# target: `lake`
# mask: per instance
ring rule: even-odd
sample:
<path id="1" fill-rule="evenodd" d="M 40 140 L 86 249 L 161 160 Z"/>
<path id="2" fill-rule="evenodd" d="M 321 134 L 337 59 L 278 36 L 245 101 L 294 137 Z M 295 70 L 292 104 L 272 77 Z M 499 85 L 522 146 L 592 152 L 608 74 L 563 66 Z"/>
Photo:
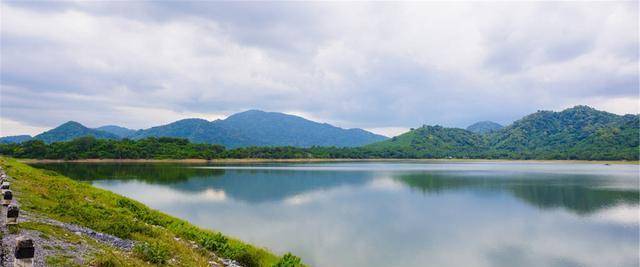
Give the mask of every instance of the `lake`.
<path id="1" fill-rule="evenodd" d="M 68 176 L 143 202 L 149 206 L 203 227 L 216 230 L 279 253 L 291 251 L 313 266 L 631 266 L 639 266 L 640 218 L 639 165 L 500 162 L 395 162 L 385 162 L 237 164 L 231 165 L 66 163 L 38 164 L 33 166 L 54 170 Z"/>

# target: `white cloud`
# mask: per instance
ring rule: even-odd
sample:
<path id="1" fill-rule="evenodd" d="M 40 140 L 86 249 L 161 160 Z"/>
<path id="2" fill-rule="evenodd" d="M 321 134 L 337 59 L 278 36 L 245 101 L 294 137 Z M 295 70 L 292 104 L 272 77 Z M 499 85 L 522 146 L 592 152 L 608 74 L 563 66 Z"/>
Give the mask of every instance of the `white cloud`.
<path id="1" fill-rule="evenodd" d="M 597 220 L 617 224 L 621 224 L 625 225 L 634 226 L 640 225 L 640 207 L 636 205 L 629 205 L 621 204 L 598 212 L 590 216 Z"/>
<path id="2" fill-rule="evenodd" d="M 227 117 L 225 114 L 200 113 L 188 112 L 177 112 L 169 109 L 153 108 L 139 107 L 121 106 L 117 106 L 113 108 L 123 116 L 129 116 L 127 120 L 132 121 L 132 128 L 135 125 L 141 125 L 143 128 L 166 124 L 185 118 L 200 118 L 211 121 L 219 119 L 223 119 Z"/>
<path id="3" fill-rule="evenodd" d="M 389 137 L 397 136 L 404 133 L 408 132 L 411 128 L 401 127 L 380 127 L 378 128 L 366 128 L 365 130 L 378 134 L 383 135 Z"/>
<path id="4" fill-rule="evenodd" d="M 618 114 L 640 114 L 640 99 L 636 97 L 596 97 L 582 100 L 586 104 L 598 109 Z"/>
<path id="5" fill-rule="evenodd" d="M 4 136 L 23 135 L 25 134 L 33 136 L 46 130 L 49 128 L 23 124 L 23 123 L 2 117 L 0 117 L 0 136 Z"/>
<path id="6" fill-rule="evenodd" d="M 108 187 L 125 195 L 136 195 L 138 200 L 144 203 L 154 203 L 155 205 L 172 204 L 201 203 L 224 202 L 228 200 L 227 193 L 223 190 L 212 188 L 204 188 L 203 190 L 196 192 L 186 192 L 151 184 L 147 184 L 136 181 L 132 181 L 120 184 L 113 184 L 109 181 L 98 181 L 94 184 L 99 187 Z"/>
<path id="7" fill-rule="evenodd" d="M 535 110 L 588 104 L 617 113 L 638 112 L 630 102 L 638 100 L 638 3 L 609 2 L 605 3 L 570 2 L 564 3 L 338 3 L 201 3 L 176 6 L 171 3 L 69 3 L 29 4 L 3 2 L 1 8 L 2 117 L 24 124 L 52 126 L 71 119 L 95 125 L 119 124 L 137 129 L 187 116 L 214 118 L 250 108 L 289 112 L 344 127 L 362 127 L 392 134 L 400 129 L 429 124 L 464 127 L 477 120 L 491 120 L 507 123 Z"/>
<path id="8" fill-rule="evenodd" d="M 380 177 L 370 181 L 368 185 L 372 190 L 385 191 L 398 191 L 404 189 L 404 185 L 396 180 L 395 180 L 390 177 Z"/>

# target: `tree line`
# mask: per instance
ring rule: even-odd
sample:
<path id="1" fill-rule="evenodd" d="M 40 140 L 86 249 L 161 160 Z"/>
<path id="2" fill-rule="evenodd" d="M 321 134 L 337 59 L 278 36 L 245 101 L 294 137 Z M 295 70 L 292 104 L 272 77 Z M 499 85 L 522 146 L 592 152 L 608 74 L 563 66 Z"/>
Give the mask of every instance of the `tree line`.
<path id="1" fill-rule="evenodd" d="M 73 160 L 82 159 L 236 159 L 258 158 L 265 159 L 308 159 L 312 158 L 329 159 L 365 159 L 388 158 L 405 159 L 428 158 L 525 159 L 549 159 L 602 160 L 638 160 L 638 148 L 633 146 L 623 150 L 607 151 L 603 149 L 578 147 L 574 149 L 551 149 L 526 151 L 505 149 L 485 149 L 458 147 L 454 149 L 450 147 L 435 147 L 423 148 L 413 144 L 409 147 L 383 147 L 375 146 L 353 147 L 320 147 L 316 146 L 306 148 L 286 146 L 282 147 L 247 147 L 228 149 L 221 145 L 211 144 L 191 143 L 187 139 L 166 137 L 151 137 L 137 140 L 125 139 L 120 140 L 106 139 L 98 139 L 88 136 L 64 142 L 56 142 L 48 144 L 39 140 L 32 140 L 21 143 L 0 144 L 0 154 L 16 158 L 55 159 Z"/>

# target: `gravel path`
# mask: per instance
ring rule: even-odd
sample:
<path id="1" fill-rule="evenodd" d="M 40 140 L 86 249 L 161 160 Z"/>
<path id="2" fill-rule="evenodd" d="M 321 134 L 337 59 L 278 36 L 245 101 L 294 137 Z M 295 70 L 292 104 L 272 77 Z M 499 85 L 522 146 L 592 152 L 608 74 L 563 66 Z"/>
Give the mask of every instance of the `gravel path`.
<path id="1" fill-rule="evenodd" d="M 60 227 L 74 233 L 78 235 L 83 235 L 91 238 L 101 243 L 106 244 L 124 251 L 131 251 L 135 245 L 135 241 L 124 239 L 111 235 L 103 233 L 97 232 L 91 229 L 73 224 L 65 223 L 58 221 L 46 218 L 40 218 L 27 213 L 21 210 L 21 217 L 26 221 L 32 221 Z"/>

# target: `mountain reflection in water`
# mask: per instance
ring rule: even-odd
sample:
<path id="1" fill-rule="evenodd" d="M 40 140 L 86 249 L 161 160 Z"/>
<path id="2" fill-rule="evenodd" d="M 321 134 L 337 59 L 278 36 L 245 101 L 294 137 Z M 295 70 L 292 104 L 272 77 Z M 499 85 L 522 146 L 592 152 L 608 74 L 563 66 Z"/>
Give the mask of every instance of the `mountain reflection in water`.
<path id="1" fill-rule="evenodd" d="M 286 167 L 263 165 L 256 169 L 244 166 L 219 166 L 211 168 L 198 165 L 154 164 L 89 164 L 64 163 L 60 164 L 34 164 L 38 167 L 55 171 L 76 179 L 85 181 L 100 180 L 134 180 L 152 184 L 171 185 L 173 189 L 190 192 L 221 191 L 227 196 L 237 200 L 255 203 L 270 201 L 279 201 L 308 192 L 348 185 L 362 185 L 378 177 L 375 172 L 357 169 L 346 172 L 334 171 L 321 171 L 322 166 L 315 165 L 311 168 L 290 169 Z M 422 170 L 409 172 L 402 170 L 398 172 L 384 171 L 385 175 L 425 194 L 442 193 L 458 190 L 489 191 L 503 191 L 539 208 L 565 208 L 577 213 L 590 213 L 602 208 L 623 204 L 639 204 L 638 180 L 622 181 L 623 188 L 614 187 L 622 182 L 619 178 L 593 174 L 516 172 L 498 173 L 486 170 L 474 171 Z"/>

